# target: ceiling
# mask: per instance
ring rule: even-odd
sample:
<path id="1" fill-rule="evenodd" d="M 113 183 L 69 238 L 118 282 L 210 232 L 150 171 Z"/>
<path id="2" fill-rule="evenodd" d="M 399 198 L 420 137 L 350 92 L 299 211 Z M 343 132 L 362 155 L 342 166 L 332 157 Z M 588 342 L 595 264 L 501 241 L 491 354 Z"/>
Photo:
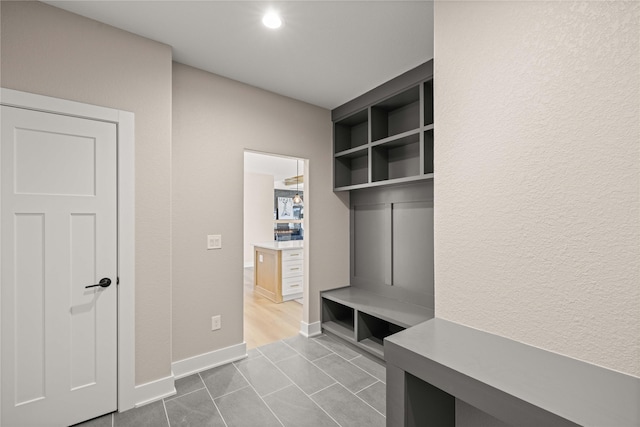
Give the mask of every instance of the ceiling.
<path id="1" fill-rule="evenodd" d="M 433 1 L 309 1 L 305 0 L 277 2 L 259 1 L 120 1 L 74 0 L 70 1 L 44 1 L 52 5 L 172 46 L 175 61 L 328 109 L 332 109 L 397 76 L 433 58 Z M 279 11 L 285 23 L 279 30 L 270 30 L 261 24 L 262 15 L 270 9 Z"/>

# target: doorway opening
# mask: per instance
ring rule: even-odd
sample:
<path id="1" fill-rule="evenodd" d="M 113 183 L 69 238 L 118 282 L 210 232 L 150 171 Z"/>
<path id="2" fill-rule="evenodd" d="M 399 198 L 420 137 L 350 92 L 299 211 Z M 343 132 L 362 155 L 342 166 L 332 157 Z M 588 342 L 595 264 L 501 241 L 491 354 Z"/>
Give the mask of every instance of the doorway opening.
<path id="1" fill-rule="evenodd" d="M 248 349 L 254 348 L 297 335 L 300 331 L 303 309 L 307 303 L 304 297 L 308 274 L 304 266 L 304 246 L 308 243 L 305 234 L 308 214 L 305 210 L 305 202 L 308 195 L 305 191 L 306 173 L 306 159 L 249 151 L 244 152 L 244 189 L 243 230 L 244 262 L 243 270 L 244 318 L 244 338 Z"/>

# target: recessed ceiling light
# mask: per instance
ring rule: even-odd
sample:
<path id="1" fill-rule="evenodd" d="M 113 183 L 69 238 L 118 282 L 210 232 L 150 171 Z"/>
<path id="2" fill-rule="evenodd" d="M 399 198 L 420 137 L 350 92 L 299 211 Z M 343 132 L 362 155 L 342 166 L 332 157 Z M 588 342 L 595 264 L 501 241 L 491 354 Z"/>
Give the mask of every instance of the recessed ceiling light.
<path id="1" fill-rule="evenodd" d="M 282 20 L 279 15 L 275 12 L 273 11 L 269 11 L 263 16 L 262 21 L 265 26 L 271 29 L 276 29 L 282 26 Z"/>

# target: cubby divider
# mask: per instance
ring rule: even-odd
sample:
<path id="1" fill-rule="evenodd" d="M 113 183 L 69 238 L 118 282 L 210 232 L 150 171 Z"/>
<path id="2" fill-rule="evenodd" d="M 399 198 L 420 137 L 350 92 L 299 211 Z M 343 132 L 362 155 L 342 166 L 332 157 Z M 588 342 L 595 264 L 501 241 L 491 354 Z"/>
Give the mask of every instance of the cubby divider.
<path id="1" fill-rule="evenodd" d="M 424 152 L 424 158 L 423 156 L 424 164 L 424 174 L 434 174 L 434 138 L 433 129 L 428 129 L 430 130 L 425 131 L 423 136 Z"/>
<path id="2" fill-rule="evenodd" d="M 433 74 L 432 60 L 415 69 L 421 71 L 410 74 L 412 78 L 399 77 L 375 89 L 375 97 L 366 94 L 338 108 L 340 115 L 334 121 L 334 191 L 342 191 L 433 178 Z"/>

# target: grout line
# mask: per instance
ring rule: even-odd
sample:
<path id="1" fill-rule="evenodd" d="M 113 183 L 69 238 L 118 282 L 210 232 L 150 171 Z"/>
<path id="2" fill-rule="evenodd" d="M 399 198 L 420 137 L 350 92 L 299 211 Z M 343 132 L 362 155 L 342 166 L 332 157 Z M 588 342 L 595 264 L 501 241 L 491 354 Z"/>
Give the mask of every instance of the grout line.
<path id="1" fill-rule="evenodd" d="M 336 381 L 328 386 L 327 386 L 308 395 L 310 397 L 333 386 L 337 384 L 340 385 L 337 381 L 333 380 Z"/>
<path id="2" fill-rule="evenodd" d="M 367 389 L 380 382 L 380 383 L 382 383 L 378 380 L 373 383 L 369 385 L 354 393 L 355 394 L 357 394 Z"/>
<path id="3" fill-rule="evenodd" d="M 205 388 L 214 406 L 221 418 L 225 426 L 225 427 L 229 427 L 228 426 L 224 417 L 219 408 L 205 384 Z M 204 385 L 204 381 L 201 375 L 200 376 L 200 372 L 198 372 L 198 374 L 200 378 Z"/>
<path id="4" fill-rule="evenodd" d="M 347 361 L 355 367 L 359 369 L 376 380 L 380 382 L 383 382 L 375 375 L 374 374 L 367 371 L 361 367 L 352 362 L 354 360 L 358 358 L 359 357 L 365 357 L 361 355 L 357 357 Z M 385 372 L 386 370 L 386 365 L 385 367 Z"/>
<path id="5" fill-rule="evenodd" d="M 261 353 L 253 358 L 252 359 L 246 358 L 236 361 L 232 362 L 233 365 L 237 367 L 237 365 L 235 364 L 246 363 L 250 360 L 255 360 L 261 357 L 265 357 L 266 358 L 266 356 L 263 356 L 265 355 Z"/>
<path id="6" fill-rule="evenodd" d="M 304 357 L 304 355 L 302 353 L 292 346 L 284 341 L 283 339 L 282 342 L 283 343 L 290 348 L 296 353 Z M 282 359 L 285 360 L 287 359 Z"/>
<path id="7" fill-rule="evenodd" d="M 234 365 L 234 366 L 243 377 L 249 384 L 249 385 L 264 404 L 274 416 L 279 423 L 284 427 L 284 424 L 275 413 L 269 405 L 265 402 L 263 398 L 257 391 L 244 375 L 239 369 L 238 367 Z M 271 363 L 272 363 L 269 359 L 265 357 L 265 359 Z"/>
<path id="8" fill-rule="evenodd" d="M 244 386 L 232 391 L 230 391 L 222 395 L 218 396 L 215 398 L 213 398 L 214 400 L 217 399 L 224 397 L 236 392 L 244 389 L 251 386 L 252 385 L 248 384 Z"/>
<path id="9" fill-rule="evenodd" d="M 364 403 L 371 408 L 376 412 L 380 414 L 382 417 L 386 419 L 386 415 L 383 414 L 367 402 L 359 396 L 356 394 L 354 394 L 355 397 L 359 399 Z M 386 395 L 385 397 L 385 402 L 386 400 Z"/>
<path id="10" fill-rule="evenodd" d="M 182 397 L 187 396 L 198 391 L 200 391 L 205 388 L 207 387 L 205 386 L 203 386 L 203 387 L 186 393 L 181 395 L 175 395 L 169 398 L 166 398 L 162 400 L 165 401 L 170 401 L 181 398 Z"/>
<path id="11" fill-rule="evenodd" d="M 318 358 L 313 361 L 312 360 L 312 364 L 314 362 L 320 361 L 318 360 L 324 359 L 333 355 L 335 355 L 340 356 L 335 353 L 331 353 L 333 354 L 329 354 Z"/>
<path id="12" fill-rule="evenodd" d="M 342 427 L 340 423 L 333 417 L 322 407 L 310 397 L 312 396 L 308 394 L 297 384 L 275 363 L 271 362 L 285 377 L 291 381 L 292 385 L 299 389 L 304 395 L 308 398 L 321 410 L 332 420 L 340 427 Z M 324 388 L 311 394 L 314 394 L 326 389 L 336 384 L 336 381 L 334 383 Z M 309 361 L 303 356 L 303 359 L 308 361 L 309 363 L 313 364 L 313 362 Z"/>
<path id="13" fill-rule="evenodd" d="M 349 392 L 355 395 L 359 398 L 364 401 L 364 400 L 357 395 L 356 392 L 352 392 L 349 387 L 342 383 L 336 378 L 331 375 L 331 374 L 315 364 L 314 362 L 310 362 L 313 364 L 319 369 L 331 378 L 335 380 L 337 383 L 343 387 Z M 376 380 L 372 384 L 368 385 L 365 389 L 369 387 L 373 385 L 378 382 L 382 382 L 379 379 L 365 371 L 361 368 L 347 360 L 343 358 L 341 358 L 351 365 L 359 369 L 374 380 Z M 340 354 L 336 356 L 341 357 Z M 358 393 L 364 389 L 361 389 Z M 375 410 L 379 413 L 381 412 Z M 324 357 L 331 356 L 329 355 Z M 372 407 L 374 410 L 376 409 Z"/>
<path id="14" fill-rule="evenodd" d="M 274 391 L 268 393 L 261 397 L 265 398 L 271 395 L 281 391 L 287 388 L 292 386 L 292 384 L 289 384 L 281 388 Z"/>
<path id="15" fill-rule="evenodd" d="M 300 356 L 304 358 L 304 356 L 296 352 L 296 354 L 290 356 L 280 360 L 274 362 L 268 358 L 265 358 L 270 362 L 275 365 L 277 363 L 278 363 L 295 358 L 296 357 Z"/>
<path id="16" fill-rule="evenodd" d="M 350 361 L 362 355 L 355 350 L 351 350 L 345 343 L 339 342 L 325 334 L 324 334 L 320 336 L 321 337 L 326 337 L 329 341 L 339 345 L 344 345 L 347 349 L 352 351 L 356 353 L 356 356 L 353 357 L 349 359 L 341 355 L 324 344 L 321 341 L 317 340 L 318 337 L 313 338 L 315 341 L 333 353 L 337 355 L 347 361 Z M 327 356 L 322 356 L 325 357 Z"/>
<path id="17" fill-rule="evenodd" d="M 164 409 L 165 417 L 167 421 L 167 425 L 170 427 L 171 427 L 171 424 L 169 419 L 168 414 L 164 400 L 165 399 L 162 399 L 163 409 Z"/>
<path id="18" fill-rule="evenodd" d="M 287 343 L 285 343 L 305 359 L 311 362 L 318 360 L 324 357 L 329 356 L 327 355 L 323 356 L 313 359 L 312 359 L 301 352 Z M 325 346 L 321 345 L 323 344 L 318 343 L 321 347 L 323 347 L 331 353 L 335 353 L 333 351 Z M 304 338 L 310 341 L 314 338 Z M 315 342 L 317 343 L 317 341 L 313 341 Z M 287 359 L 282 359 L 285 360 Z"/>

